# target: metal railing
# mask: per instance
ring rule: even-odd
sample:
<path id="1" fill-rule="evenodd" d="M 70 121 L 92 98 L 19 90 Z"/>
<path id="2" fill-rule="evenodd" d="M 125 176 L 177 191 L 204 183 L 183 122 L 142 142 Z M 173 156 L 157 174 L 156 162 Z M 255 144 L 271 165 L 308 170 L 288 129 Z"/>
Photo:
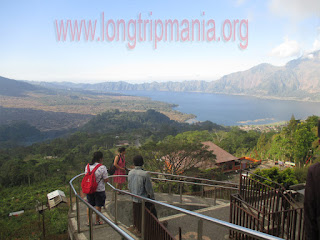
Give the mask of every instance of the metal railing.
<path id="1" fill-rule="evenodd" d="M 220 185 L 230 185 L 230 187 L 238 188 L 239 186 L 239 184 L 230 182 L 214 180 L 207 179 L 194 177 L 179 175 L 170 174 L 166 173 L 154 172 L 149 171 L 150 174 L 157 175 L 173 177 L 181 179 L 189 179 L 197 181 L 207 182 L 216 183 Z"/>
<path id="2" fill-rule="evenodd" d="M 145 226 L 144 229 L 144 238 L 147 240 L 175 240 L 175 238 L 162 223 L 158 220 L 157 216 L 157 212 L 155 206 L 149 204 L 145 206 L 144 217 Z M 134 202 L 133 209 L 134 220 L 133 224 L 139 232 L 142 232 L 142 214 L 143 210 L 141 209 L 143 204 L 135 203 Z"/>
<path id="3" fill-rule="evenodd" d="M 94 212 L 105 222 L 110 225 L 113 229 L 121 235 L 123 239 L 134 240 L 134 238 L 132 237 L 118 226 L 118 225 L 109 219 L 91 205 L 80 196 L 75 189 L 73 185 L 73 181 L 77 178 L 85 174 L 83 173 L 76 176 L 70 180 L 70 205 L 71 211 L 73 211 L 72 202 L 72 192 L 73 190 L 75 197 L 76 195 L 76 204 L 77 226 L 77 230 L 79 234 L 80 232 L 80 211 L 79 200 L 83 203 L 88 207 L 89 211 L 89 232 L 90 240 L 94 239 L 93 238 L 93 232 L 92 213 Z"/>
<path id="4" fill-rule="evenodd" d="M 284 186 L 276 182 L 257 174 L 251 172 L 246 170 L 242 170 L 242 172 L 246 173 L 246 176 L 241 176 L 240 183 L 241 184 L 243 179 L 246 178 L 247 178 L 250 176 L 248 175 L 253 176 L 253 179 L 262 179 L 265 181 L 269 182 L 271 184 L 263 184 L 266 186 L 271 187 L 278 190 L 279 191 L 283 194 L 285 193 L 287 189 L 284 188 Z M 287 201 L 292 205 L 294 206 L 292 207 L 297 207 L 297 203 L 295 199 L 289 194 L 285 195 L 287 196 L 284 196 Z M 259 181 L 260 183 L 262 182 L 260 181 Z"/>
<path id="5" fill-rule="evenodd" d="M 296 202 L 292 202 L 284 193 L 285 191 L 281 185 L 277 183 L 272 184 L 278 188 L 275 188 L 260 182 L 262 180 L 270 180 L 261 177 L 260 181 L 247 176 L 241 175 L 240 178 L 240 190 L 238 194 L 234 194 L 231 196 L 230 209 L 230 222 L 253 229 L 258 229 L 263 232 L 288 239 L 304 239 L 303 214 L 303 208 L 297 207 Z M 230 231 L 231 236 L 236 239 L 243 239 L 248 237 Z M 255 178 L 259 177 L 257 174 Z"/>
<path id="6" fill-rule="evenodd" d="M 189 185 L 200 186 L 201 190 L 198 191 L 186 192 L 183 194 L 194 196 L 205 197 L 214 199 L 214 207 L 216 204 L 216 198 L 225 199 L 230 199 L 230 195 L 239 191 L 239 184 L 223 181 L 212 180 L 201 178 L 170 174 L 166 173 L 152 172 L 148 172 L 152 175 L 158 176 L 150 178 L 155 181 L 163 181 L 169 183 L 169 188 L 168 190 L 170 195 L 172 192 L 172 187 L 171 183 L 178 183 L 179 188 L 180 202 L 181 204 L 183 201 L 182 195 L 183 193 L 183 188 L 184 184 Z M 207 190 L 204 190 L 204 187 L 211 187 Z M 158 178 L 162 176 L 169 177 L 167 178 Z M 197 182 L 185 181 L 187 180 L 192 180 Z M 176 178 L 177 180 L 172 179 Z"/>
<path id="7" fill-rule="evenodd" d="M 107 218 L 101 213 L 99 212 L 84 200 L 81 197 L 76 191 L 74 187 L 72 182 L 77 178 L 85 174 L 83 173 L 76 176 L 70 180 L 70 204 L 72 207 L 72 194 L 71 187 L 76 197 L 76 204 L 77 220 L 78 232 L 80 232 L 80 221 L 79 204 L 79 200 L 86 204 L 86 206 L 97 214 L 116 231 L 125 239 L 134 239 L 130 236 L 123 230 L 117 226 L 118 222 L 118 206 L 117 193 L 121 193 L 132 197 L 140 199 L 142 203 L 142 223 L 141 238 L 145 239 L 144 232 L 145 222 L 144 213 L 143 215 L 145 203 L 148 202 L 171 209 L 190 216 L 196 217 L 198 220 L 198 240 L 202 239 L 203 227 L 203 222 L 206 221 L 226 228 L 233 231 L 253 237 L 256 239 L 274 240 L 278 240 L 282 238 L 280 238 L 247 228 L 231 223 L 214 218 L 198 213 L 188 210 L 172 205 L 136 195 L 129 192 L 117 189 L 109 183 L 108 184 L 114 192 L 115 209 L 114 216 L 114 222 Z M 184 181 L 158 178 L 154 178 L 157 180 L 174 182 L 178 182 L 180 184 L 180 189 L 182 184 L 210 185 L 209 184 L 199 183 L 195 183 Z M 197 180 L 201 181 L 205 181 L 208 179 L 203 179 L 176 175 L 151 172 L 151 174 L 168 175 L 172 177 Z M 222 188 L 237 189 L 235 188 L 226 186 L 218 185 L 211 185 L 209 186 Z M 90 237 L 92 237 L 93 228 L 90 222 Z M 211 180 L 207 180 L 217 183 L 222 183 L 222 182 Z M 224 183 L 232 185 L 232 183 L 224 182 Z M 180 196 L 182 196 L 182 191 L 180 190 Z M 127 177 L 127 175 L 120 175 L 124 177 Z M 183 197 L 180 197 L 181 202 Z M 113 176 L 108 177 L 112 178 Z"/>

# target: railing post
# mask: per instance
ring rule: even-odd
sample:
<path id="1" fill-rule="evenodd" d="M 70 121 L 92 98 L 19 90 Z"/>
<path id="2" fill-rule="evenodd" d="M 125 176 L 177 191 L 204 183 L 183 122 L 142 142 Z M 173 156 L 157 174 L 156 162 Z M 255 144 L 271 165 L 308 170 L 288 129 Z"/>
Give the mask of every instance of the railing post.
<path id="1" fill-rule="evenodd" d="M 242 186 L 242 180 L 243 182 L 242 176 L 241 161 L 240 162 L 240 174 L 239 189 L 239 195 L 243 194 L 242 193 L 242 188 L 241 190 Z"/>
<path id="2" fill-rule="evenodd" d="M 71 213 L 73 211 L 73 207 L 72 198 L 72 188 L 70 184 L 69 183 L 70 187 L 70 207 Z"/>
<path id="3" fill-rule="evenodd" d="M 114 214 L 115 218 L 115 224 L 118 224 L 118 220 L 117 222 L 118 218 L 118 208 L 117 193 L 119 192 L 115 191 L 114 192 L 114 199 L 115 203 L 114 201 L 115 209 L 115 216 Z"/>
<path id="4" fill-rule="evenodd" d="M 266 210 L 265 212 L 265 207 L 263 206 L 262 218 L 261 229 L 261 230 L 259 231 L 264 232 L 264 229 L 265 225 L 264 227 L 265 223 L 265 216 Z"/>
<path id="5" fill-rule="evenodd" d="M 182 203 L 182 191 L 183 185 L 184 184 L 180 183 L 180 203 Z"/>
<path id="6" fill-rule="evenodd" d="M 79 234 L 80 232 L 80 212 L 79 199 L 77 195 L 76 198 L 76 205 L 77 219 L 77 230 Z"/>
<path id="7" fill-rule="evenodd" d="M 145 200 L 142 200 L 141 211 L 141 239 L 144 240 L 145 238 Z"/>
<path id="8" fill-rule="evenodd" d="M 198 238 L 196 239 L 201 240 L 202 240 L 203 230 L 203 221 L 204 220 L 200 219 L 198 221 Z"/>
<path id="9" fill-rule="evenodd" d="M 81 185 L 81 181 L 79 177 L 78 179 L 78 192 L 80 195 L 81 197 L 82 190 Z"/>
<path id="10" fill-rule="evenodd" d="M 92 240 L 93 240 L 93 223 L 92 218 L 93 212 L 91 208 L 88 208 L 89 212 L 89 239 Z"/>
<path id="11" fill-rule="evenodd" d="M 201 185 L 201 197 L 204 197 L 204 187 L 205 186 Z"/>
<path id="12" fill-rule="evenodd" d="M 111 177 L 111 185 L 114 186 L 113 181 L 113 177 Z M 112 198 L 111 201 L 114 201 L 115 200 L 114 196 L 116 196 L 112 194 Z M 112 189 L 111 190 L 112 192 Z M 116 191 L 115 190 L 115 192 L 116 192 Z"/>
<path id="13" fill-rule="evenodd" d="M 171 196 L 171 183 L 169 181 L 169 187 L 168 192 Z"/>
<path id="14" fill-rule="evenodd" d="M 214 187 L 214 206 L 216 206 L 216 205 L 217 191 L 216 193 L 217 189 L 218 188 Z"/>

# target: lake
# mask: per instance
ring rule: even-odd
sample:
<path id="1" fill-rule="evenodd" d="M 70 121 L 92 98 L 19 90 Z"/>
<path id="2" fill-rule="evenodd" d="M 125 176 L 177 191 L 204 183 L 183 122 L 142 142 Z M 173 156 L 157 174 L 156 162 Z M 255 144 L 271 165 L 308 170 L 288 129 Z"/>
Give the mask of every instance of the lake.
<path id="1" fill-rule="evenodd" d="M 149 97 L 154 100 L 180 105 L 174 109 L 184 113 L 191 113 L 197 116 L 196 120 L 203 121 L 208 120 L 218 124 L 222 124 L 227 126 L 238 125 L 248 125 L 267 124 L 277 122 L 290 120 L 292 113 L 296 119 L 305 119 L 309 116 L 314 115 L 320 116 L 320 110 L 319 103 L 294 101 L 278 100 L 264 99 L 246 96 L 242 96 L 221 94 L 197 93 L 175 92 L 145 91 L 121 91 L 121 93 L 137 96 Z"/>

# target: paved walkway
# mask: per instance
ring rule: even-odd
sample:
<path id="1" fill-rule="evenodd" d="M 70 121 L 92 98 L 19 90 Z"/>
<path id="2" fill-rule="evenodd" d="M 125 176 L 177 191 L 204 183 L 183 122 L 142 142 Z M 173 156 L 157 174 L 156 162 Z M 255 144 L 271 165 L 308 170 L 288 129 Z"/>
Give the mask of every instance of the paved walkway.
<path id="1" fill-rule="evenodd" d="M 161 220 L 168 220 L 168 230 L 174 235 L 176 239 L 179 239 L 179 226 L 181 229 L 182 239 L 190 240 L 197 239 L 198 223 L 198 219 L 195 217 L 182 214 L 178 214 L 176 215 L 160 219 Z M 228 239 L 229 231 L 225 228 L 212 223 L 204 221 L 203 224 L 203 240 L 211 240 L 215 239 L 219 240 L 224 239 Z M 220 220 L 229 221 L 229 204 L 217 201 L 219 202 L 219 205 L 195 211 L 200 213 L 204 215 L 219 219 Z"/>
<path id="2" fill-rule="evenodd" d="M 178 206 L 186 209 L 193 210 L 202 214 L 222 220 L 229 221 L 229 201 L 223 200 L 217 200 L 217 205 L 213 207 L 213 199 L 189 196 L 183 196 L 183 204 L 180 204 L 180 195 L 158 194 L 156 196 L 156 200 Z M 178 240 L 179 228 L 181 226 L 182 234 L 182 239 L 197 239 L 197 234 L 198 220 L 194 217 L 183 214 L 157 206 L 157 209 L 160 221 L 168 220 L 168 229 Z M 131 197 L 124 195 L 118 195 L 118 206 L 119 226 L 125 230 L 132 222 L 132 204 Z M 203 240 L 224 239 L 228 234 L 228 230 L 215 224 L 207 222 L 204 222 L 203 227 Z M 93 236 L 95 240 L 110 239 L 121 239 L 120 235 L 107 224 L 99 226 L 94 226 L 94 232 Z M 89 239 L 89 228 L 86 224 L 87 220 L 86 207 L 83 203 L 80 203 L 80 233 L 74 233 L 75 239 L 84 240 Z M 102 213 L 106 215 L 109 219 L 113 219 L 114 209 L 114 204 L 112 200 L 112 195 L 108 191 L 106 207 L 102 209 Z M 69 229 L 76 231 L 77 228 L 76 215 L 74 210 L 73 212 L 69 214 Z M 131 237 L 135 237 L 132 233 Z M 94 214 L 93 221 L 95 220 Z"/>

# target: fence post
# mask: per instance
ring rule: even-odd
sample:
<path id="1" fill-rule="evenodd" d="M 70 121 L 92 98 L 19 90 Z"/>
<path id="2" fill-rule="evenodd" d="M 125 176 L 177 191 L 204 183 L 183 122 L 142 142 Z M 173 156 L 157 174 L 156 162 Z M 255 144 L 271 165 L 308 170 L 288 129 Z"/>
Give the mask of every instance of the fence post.
<path id="1" fill-rule="evenodd" d="M 216 206 L 216 204 L 217 192 L 216 194 L 217 189 L 218 188 L 214 187 L 214 206 Z"/>
<path id="2" fill-rule="evenodd" d="M 200 219 L 198 221 L 198 240 L 202 240 L 203 230 L 203 221 L 204 220 Z"/>
<path id="3" fill-rule="evenodd" d="M 93 225 L 92 216 L 93 212 L 91 208 L 88 208 L 89 212 L 89 239 L 92 240 L 93 240 Z"/>
<path id="4" fill-rule="evenodd" d="M 142 213 L 141 218 L 141 239 L 144 240 L 145 238 L 145 200 L 142 200 L 141 211 L 141 215 Z"/>
<path id="5" fill-rule="evenodd" d="M 239 189 L 239 195 L 243 194 L 242 193 L 242 188 L 241 190 L 242 186 L 242 180 L 243 182 L 242 176 L 241 161 L 240 162 L 240 174 Z"/>
<path id="6" fill-rule="evenodd" d="M 265 215 L 266 211 L 265 210 L 265 206 L 263 206 L 262 219 L 261 230 L 259 231 L 264 232 L 265 219 Z"/>
<path id="7" fill-rule="evenodd" d="M 78 192 L 80 195 L 80 197 L 82 193 L 81 182 L 80 178 L 78 178 Z"/>
<path id="8" fill-rule="evenodd" d="M 118 221 L 118 208 L 117 193 L 119 192 L 115 191 L 114 192 L 114 198 L 115 212 L 115 216 L 114 214 L 115 218 L 115 224 L 118 224 L 117 219 Z"/>
<path id="9" fill-rule="evenodd" d="M 169 181 L 169 187 L 168 192 L 171 196 L 171 183 Z"/>
<path id="10" fill-rule="evenodd" d="M 76 205 L 77 219 L 77 230 L 79 234 L 80 232 L 80 211 L 79 207 L 80 209 L 79 204 L 79 198 L 80 197 L 76 196 Z"/>
<path id="11" fill-rule="evenodd" d="M 73 207 L 72 198 L 72 188 L 70 184 L 70 207 L 71 213 L 73 211 Z"/>
<path id="12" fill-rule="evenodd" d="M 113 177 L 109 178 L 111 179 L 111 185 L 114 186 L 113 181 Z M 116 200 L 114 199 L 114 195 L 112 194 L 111 193 L 112 197 L 111 201 L 112 201 Z M 112 192 L 112 189 L 111 190 Z"/>
<path id="13" fill-rule="evenodd" d="M 204 197 L 204 187 L 205 186 L 201 185 L 201 197 Z"/>
<path id="14" fill-rule="evenodd" d="M 46 238 L 45 231 L 46 233 L 45 226 L 45 213 L 43 209 L 43 204 L 41 201 L 42 212 L 41 210 L 42 214 L 42 219 L 43 227 L 42 225 L 43 239 L 45 240 Z"/>
<path id="15" fill-rule="evenodd" d="M 180 203 L 182 203 L 182 191 L 183 185 L 184 184 L 180 183 Z"/>

